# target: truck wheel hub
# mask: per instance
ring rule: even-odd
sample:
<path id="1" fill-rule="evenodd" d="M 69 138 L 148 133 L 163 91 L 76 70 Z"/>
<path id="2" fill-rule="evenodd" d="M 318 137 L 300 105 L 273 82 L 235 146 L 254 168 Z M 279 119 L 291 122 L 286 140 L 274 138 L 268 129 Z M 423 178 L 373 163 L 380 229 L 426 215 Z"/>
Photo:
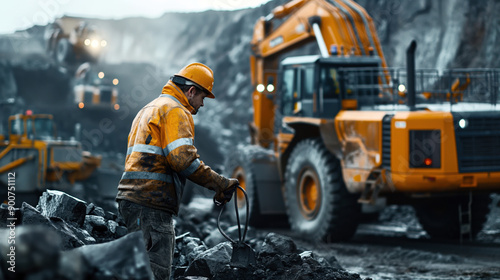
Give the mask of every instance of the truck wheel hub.
<path id="1" fill-rule="evenodd" d="M 320 189 L 319 179 L 317 173 L 310 169 L 311 168 L 307 168 L 301 173 L 298 192 L 300 207 L 302 214 L 306 219 L 310 220 L 314 218 L 317 214 L 321 204 L 320 195 L 321 190 Z"/>

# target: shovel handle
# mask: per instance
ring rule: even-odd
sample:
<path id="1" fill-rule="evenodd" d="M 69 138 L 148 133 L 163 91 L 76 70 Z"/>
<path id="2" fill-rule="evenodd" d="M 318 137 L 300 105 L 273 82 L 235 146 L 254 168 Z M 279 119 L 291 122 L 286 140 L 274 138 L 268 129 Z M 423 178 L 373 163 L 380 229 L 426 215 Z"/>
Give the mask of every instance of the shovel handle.
<path id="1" fill-rule="evenodd" d="M 238 191 L 233 192 L 236 197 L 234 199 L 235 209 L 238 227 L 239 239 L 239 243 L 243 243 L 246 237 L 249 221 L 249 202 L 248 197 L 246 192 L 242 187 L 238 185 L 237 188 L 239 188 L 243 193 L 245 197 L 246 203 L 245 202 L 246 208 L 246 216 L 245 227 L 244 232 L 242 237 L 241 232 L 241 227 L 237 202 L 237 197 L 236 192 Z M 217 226 L 222 235 L 233 244 L 238 243 L 232 239 L 221 229 L 220 224 L 220 218 L 223 211 L 225 205 L 222 205 L 217 221 Z"/>

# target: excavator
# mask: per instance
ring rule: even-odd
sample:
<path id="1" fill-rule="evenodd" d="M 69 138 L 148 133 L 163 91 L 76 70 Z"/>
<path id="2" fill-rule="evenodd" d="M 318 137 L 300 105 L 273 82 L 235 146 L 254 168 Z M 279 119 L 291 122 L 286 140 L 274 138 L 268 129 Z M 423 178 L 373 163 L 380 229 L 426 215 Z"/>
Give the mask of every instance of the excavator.
<path id="1" fill-rule="evenodd" d="M 242 146 L 226 160 L 225 168 L 227 175 L 238 178 L 250 201 L 250 222 L 257 225 L 286 215 L 292 231 L 309 240 L 330 242 L 348 239 L 354 235 L 364 211 L 394 204 L 413 205 L 423 229 L 433 238 L 473 239 L 482 228 L 489 212 L 490 193 L 500 190 L 500 113 L 498 103 L 500 70 L 491 69 L 415 70 L 416 41 L 408 45 L 406 69 L 388 68 L 372 18 L 360 5 L 350 0 L 295 0 L 276 8 L 268 15 L 257 20 L 251 42 L 250 73 L 254 90 L 252 96 L 254 115 L 250 125 L 251 145 Z M 242 193 L 236 192 L 238 212 L 244 217 L 245 200 Z"/>

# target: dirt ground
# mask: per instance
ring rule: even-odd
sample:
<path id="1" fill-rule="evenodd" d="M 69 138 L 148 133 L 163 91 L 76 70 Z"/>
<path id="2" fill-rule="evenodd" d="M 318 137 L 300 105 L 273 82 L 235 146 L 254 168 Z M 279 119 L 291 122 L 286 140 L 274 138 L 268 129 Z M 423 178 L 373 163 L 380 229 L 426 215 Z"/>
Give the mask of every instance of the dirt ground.
<path id="1" fill-rule="evenodd" d="M 464 279 L 500 279 L 500 244 L 465 243 L 461 245 L 455 242 L 435 242 L 425 239 L 410 239 L 406 237 L 386 236 L 375 235 L 371 233 L 364 234 L 364 225 L 362 225 L 353 240 L 345 243 L 323 244 L 309 244 L 298 240 L 299 248 L 305 248 L 325 257 L 335 257 L 347 271 L 360 274 L 363 279 Z"/>
<path id="2" fill-rule="evenodd" d="M 459 240 L 432 240 L 422 229 L 411 206 L 391 206 L 382 211 L 378 220 L 373 222 L 363 223 L 359 226 L 354 238 L 347 242 L 337 243 L 325 243 L 315 244 L 302 240 L 287 228 L 280 228 L 252 229 L 262 234 L 266 232 L 275 232 L 292 237 L 300 250 L 309 251 L 328 260 L 336 259 L 348 272 L 359 274 L 362 279 L 380 280 L 385 279 L 475 279 L 500 279 L 500 208 L 499 204 L 500 196 L 494 194 L 491 206 L 491 212 L 483 230 L 479 234 L 476 240 L 463 240 L 461 244 Z M 209 211 L 211 200 L 206 199 L 206 211 Z"/>
<path id="3" fill-rule="evenodd" d="M 328 258 L 335 257 L 347 271 L 360 274 L 362 279 L 371 279 L 375 280 L 390 279 L 500 279 L 500 196 L 494 194 L 491 206 L 491 212 L 483 230 L 479 233 L 477 240 L 469 241 L 431 240 L 421 228 L 415 216 L 412 208 L 408 206 L 393 206 L 389 207 L 381 213 L 379 221 L 361 224 L 354 238 L 348 242 L 327 244 L 313 244 L 295 239 L 298 247 L 307 250 L 311 250 L 317 254 Z M 293 232 L 288 234 L 293 236 Z"/>

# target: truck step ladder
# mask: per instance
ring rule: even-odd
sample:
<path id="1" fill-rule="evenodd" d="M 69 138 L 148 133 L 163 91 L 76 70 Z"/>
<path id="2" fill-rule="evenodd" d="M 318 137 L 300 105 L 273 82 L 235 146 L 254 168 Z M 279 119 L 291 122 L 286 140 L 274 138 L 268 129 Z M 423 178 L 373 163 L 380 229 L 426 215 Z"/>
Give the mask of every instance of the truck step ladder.
<path id="1" fill-rule="evenodd" d="M 370 175 L 370 179 L 366 180 L 365 183 L 365 187 L 361 195 L 361 196 L 358 200 L 359 203 L 368 204 L 374 204 L 376 201 L 382 185 L 382 170 L 380 169 L 374 169 Z"/>
<path id="2" fill-rule="evenodd" d="M 472 202 L 472 192 L 469 192 L 469 195 L 466 204 L 459 203 L 458 208 L 459 219 L 460 235 L 460 244 L 464 243 L 463 242 L 464 237 L 468 235 L 468 238 L 470 242 L 472 239 L 472 232 L 471 228 L 472 220 L 471 206 Z"/>

